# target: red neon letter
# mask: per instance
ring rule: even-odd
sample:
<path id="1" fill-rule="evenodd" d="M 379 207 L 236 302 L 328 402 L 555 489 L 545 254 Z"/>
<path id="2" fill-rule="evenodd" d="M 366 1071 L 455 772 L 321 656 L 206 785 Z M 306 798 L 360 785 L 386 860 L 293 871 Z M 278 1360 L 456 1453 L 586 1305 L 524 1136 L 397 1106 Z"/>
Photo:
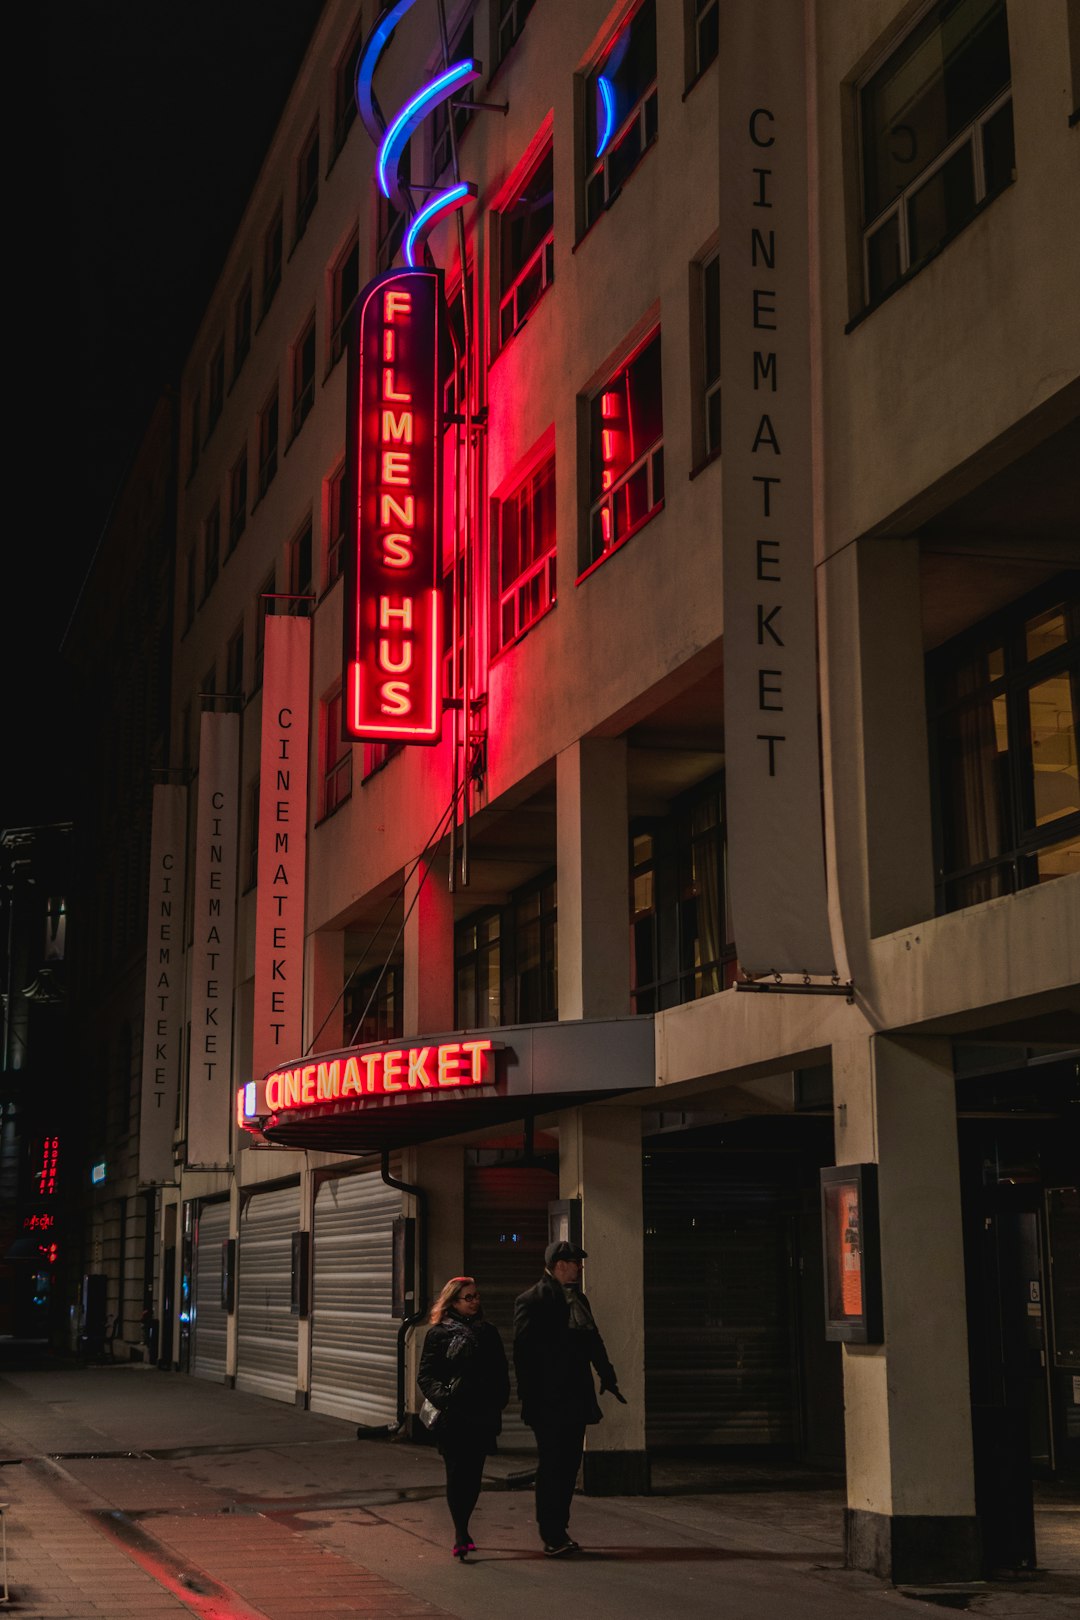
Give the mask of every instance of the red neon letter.
<path id="1" fill-rule="evenodd" d="M 393 322 L 399 314 L 407 319 L 411 315 L 412 305 L 412 297 L 410 293 L 398 290 L 386 292 L 384 300 L 384 317 L 389 322 Z"/>
<path id="2" fill-rule="evenodd" d="M 481 1084 L 483 1080 L 484 1054 L 492 1049 L 491 1039 L 462 1042 L 462 1051 L 471 1053 L 472 1071 L 471 1078 L 473 1084 Z"/>
<path id="3" fill-rule="evenodd" d="M 431 1077 L 426 1068 L 426 1063 L 431 1051 L 431 1047 L 423 1047 L 419 1049 L 410 1051 L 408 1055 L 408 1084 L 411 1089 L 415 1089 L 418 1085 L 424 1088 L 430 1088 L 432 1081 Z"/>

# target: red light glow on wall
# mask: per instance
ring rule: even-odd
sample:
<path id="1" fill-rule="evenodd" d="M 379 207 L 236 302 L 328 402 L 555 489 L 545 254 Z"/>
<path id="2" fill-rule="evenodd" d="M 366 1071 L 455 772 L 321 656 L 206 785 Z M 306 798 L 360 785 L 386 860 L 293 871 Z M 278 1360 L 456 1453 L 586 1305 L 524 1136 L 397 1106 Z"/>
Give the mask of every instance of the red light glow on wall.
<path id="1" fill-rule="evenodd" d="M 362 295 L 349 361 L 346 490 L 347 508 L 342 720 L 344 740 L 432 743 L 439 740 L 441 722 L 439 593 L 438 589 L 440 457 L 439 321 L 443 295 L 441 271 L 394 270 L 373 280 Z"/>

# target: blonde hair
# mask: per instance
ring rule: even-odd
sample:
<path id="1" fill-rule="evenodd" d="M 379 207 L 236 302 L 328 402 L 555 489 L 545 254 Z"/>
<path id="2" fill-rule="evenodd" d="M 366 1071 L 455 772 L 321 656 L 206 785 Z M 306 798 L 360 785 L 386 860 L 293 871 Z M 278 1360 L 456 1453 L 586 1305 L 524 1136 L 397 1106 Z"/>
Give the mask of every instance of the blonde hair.
<path id="1" fill-rule="evenodd" d="M 431 1308 L 429 1319 L 430 1323 L 435 1324 L 441 1321 L 444 1314 L 454 1303 L 465 1286 L 469 1284 L 475 1284 L 475 1278 L 468 1276 L 458 1276 L 450 1279 L 443 1287 L 439 1295 Z"/>

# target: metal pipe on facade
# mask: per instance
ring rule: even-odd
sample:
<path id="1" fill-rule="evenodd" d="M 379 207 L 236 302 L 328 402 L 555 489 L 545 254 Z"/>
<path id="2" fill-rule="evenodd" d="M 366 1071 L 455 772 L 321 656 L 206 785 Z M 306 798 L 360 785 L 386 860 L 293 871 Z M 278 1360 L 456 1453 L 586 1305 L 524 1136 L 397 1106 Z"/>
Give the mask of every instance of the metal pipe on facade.
<path id="1" fill-rule="evenodd" d="M 380 1163 L 380 1176 L 385 1185 L 410 1195 L 416 1202 L 417 1237 L 416 1250 L 418 1280 L 417 1291 L 417 1309 L 412 1315 L 404 1316 L 399 1327 L 397 1338 L 397 1421 L 389 1427 L 391 1433 L 399 1432 L 404 1427 L 406 1414 L 405 1373 L 405 1345 L 408 1332 L 423 1319 L 427 1311 L 427 1195 L 422 1188 L 393 1177 L 390 1172 L 390 1148 L 382 1148 Z"/>

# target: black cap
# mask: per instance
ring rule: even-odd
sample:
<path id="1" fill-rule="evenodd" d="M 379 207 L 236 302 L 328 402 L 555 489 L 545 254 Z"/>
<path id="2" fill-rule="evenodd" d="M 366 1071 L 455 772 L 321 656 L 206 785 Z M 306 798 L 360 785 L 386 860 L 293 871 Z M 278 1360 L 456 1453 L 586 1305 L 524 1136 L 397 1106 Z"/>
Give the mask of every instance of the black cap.
<path id="1" fill-rule="evenodd" d="M 549 1244 L 545 1250 L 545 1266 L 549 1269 L 556 1263 L 560 1261 L 580 1261 L 587 1257 L 586 1252 L 579 1246 L 564 1239 Z"/>

